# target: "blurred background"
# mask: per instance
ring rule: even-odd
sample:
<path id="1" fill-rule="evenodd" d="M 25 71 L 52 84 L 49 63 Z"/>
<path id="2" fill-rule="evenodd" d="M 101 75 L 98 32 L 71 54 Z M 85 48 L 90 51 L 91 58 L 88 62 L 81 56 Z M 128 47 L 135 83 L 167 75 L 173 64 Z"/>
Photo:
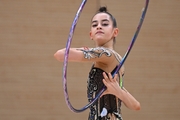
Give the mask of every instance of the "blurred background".
<path id="1" fill-rule="evenodd" d="M 0 0 L 0 120 L 87 120 L 89 109 L 81 113 L 74 113 L 69 110 L 65 102 L 62 84 L 62 70 L 63 64 L 54 59 L 53 55 L 57 50 L 65 47 L 72 22 L 82 0 Z M 141 110 L 137 111 L 129 110 L 122 104 L 122 113 L 124 120 L 180 120 L 180 112 L 179 108 L 180 104 L 180 18 L 180 0 L 150 0 L 149 7 L 143 25 L 132 50 L 125 63 L 126 72 L 125 70 L 124 84 L 126 88 L 141 104 Z M 137 27 L 141 15 L 141 11 L 145 3 L 145 0 L 88 0 L 78 22 L 71 46 L 74 47 L 80 47 L 84 46 L 93 47 L 94 45 L 89 36 L 91 18 L 100 6 L 107 6 L 110 13 L 112 13 L 117 20 L 120 32 L 114 49 L 123 56 L 129 45 Z M 68 66 L 67 84 L 71 103 L 76 108 L 80 108 L 87 104 L 86 90 L 88 74 L 92 63 L 69 63 Z"/>

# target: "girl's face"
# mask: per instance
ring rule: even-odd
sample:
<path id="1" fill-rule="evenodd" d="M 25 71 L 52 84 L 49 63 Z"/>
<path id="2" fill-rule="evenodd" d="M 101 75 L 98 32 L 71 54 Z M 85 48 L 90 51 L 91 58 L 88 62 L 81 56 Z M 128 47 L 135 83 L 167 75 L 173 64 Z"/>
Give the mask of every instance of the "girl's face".
<path id="1" fill-rule="evenodd" d="M 99 13 L 97 14 L 93 17 L 91 25 L 90 38 L 95 41 L 96 45 L 99 46 L 104 46 L 105 44 L 111 42 L 109 41 L 113 41 L 113 38 L 117 36 L 118 32 L 118 28 L 114 28 L 113 25 L 113 23 L 110 17 L 107 13 Z"/>

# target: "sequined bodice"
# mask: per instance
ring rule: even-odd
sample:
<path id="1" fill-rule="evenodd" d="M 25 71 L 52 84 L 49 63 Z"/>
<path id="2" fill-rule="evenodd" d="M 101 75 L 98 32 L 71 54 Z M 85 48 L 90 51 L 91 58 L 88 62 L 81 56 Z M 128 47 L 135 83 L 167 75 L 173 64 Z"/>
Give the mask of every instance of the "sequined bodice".
<path id="1" fill-rule="evenodd" d="M 108 114 L 112 114 L 116 116 L 119 120 L 121 120 L 120 112 L 121 100 L 119 100 L 116 96 L 108 94 L 109 95 L 105 95 L 98 99 L 93 106 L 90 107 L 89 119 L 87 120 L 107 120 L 108 118 Z M 89 73 L 89 77 L 88 81 L 87 92 L 88 101 L 91 102 L 96 95 L 102 89 L 104 85 L 102 81 L 103 79 L 103 74 L 102 74 L 104 71 L 102 69 L 94 67 L 93 66 Z M 104 116 L 102 116 L 103 110 L 106 110 L 107 112 L 107 114 L 104 113 Z"/>

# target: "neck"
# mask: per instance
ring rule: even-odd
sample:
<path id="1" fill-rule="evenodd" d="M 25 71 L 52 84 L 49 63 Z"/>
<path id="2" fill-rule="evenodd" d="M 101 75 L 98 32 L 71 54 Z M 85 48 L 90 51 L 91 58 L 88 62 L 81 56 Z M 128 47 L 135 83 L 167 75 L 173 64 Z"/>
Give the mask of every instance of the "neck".
<path id="1" fill-rule="evenodd" d="M 114 49 L 113 42 L 113 40 L 111 40 L 103 44 L 100 45 L 98 44 L 97 43 L 96 47 L 103 47 L 111 49 Z"/>

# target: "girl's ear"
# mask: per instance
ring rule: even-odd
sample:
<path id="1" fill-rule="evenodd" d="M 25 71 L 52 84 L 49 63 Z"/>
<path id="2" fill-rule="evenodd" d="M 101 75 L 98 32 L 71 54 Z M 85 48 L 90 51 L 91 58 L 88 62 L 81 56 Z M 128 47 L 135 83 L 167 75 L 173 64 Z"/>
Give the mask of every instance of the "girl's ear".
<path id="1" fill-rule="evenodd" d="M 90 34 L 90 39 L 93 40 L 92 36 L 92 32 L 90 30 L 89 36 Z"/>
<path id="2" fill-rule="evenodd" d="M 119 32 L 119 29 L 118 28 L 114 28 L 114 37 L 117 37 Z"/>

